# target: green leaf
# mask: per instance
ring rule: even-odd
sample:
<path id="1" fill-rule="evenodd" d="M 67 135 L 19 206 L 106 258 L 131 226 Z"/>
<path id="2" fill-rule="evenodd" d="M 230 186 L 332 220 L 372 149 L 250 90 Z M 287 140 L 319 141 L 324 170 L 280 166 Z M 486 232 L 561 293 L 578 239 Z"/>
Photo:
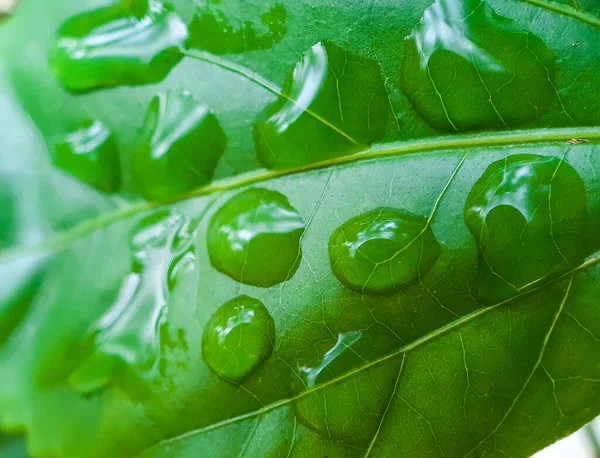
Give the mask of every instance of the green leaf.
<path id="1" fill-rule="evenodd" d="M 174 1 L 172 5 L 134 0 L 30 1 L 0 27 L 0 280 L 0 427 L 8 432 L 25 431 L 32 456 L 76 457 L 319 456 L 528 456 L 599 415 L 600 290 L 600 12 L 593 1 L 448 0 L 345 2 L 302 2 Z"/>

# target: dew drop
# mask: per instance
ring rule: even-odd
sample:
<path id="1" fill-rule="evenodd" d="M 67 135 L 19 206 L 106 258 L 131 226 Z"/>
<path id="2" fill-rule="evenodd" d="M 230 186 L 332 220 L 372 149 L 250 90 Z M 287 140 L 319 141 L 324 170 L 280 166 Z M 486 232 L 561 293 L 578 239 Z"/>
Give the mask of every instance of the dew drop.
<path id="1" fill-rule="evenodd" d="M 109 129 L 100 121 L 85 121 L 80 127 L 67 135 L 55 145 L 53 161 L 59 167 L 80 179 L 105 192 L 115 192 L 119 189 L 121 182 L 121 175 L 117 144 Z"/>
<path id="2" fill-rule="evenodd" d="M 515 127 L 537 119 L 546 113 L 557 95 L 555 87 L 555 59 L 541 39 L 509 19 L 498 15 L 486 2 L 479 0 L 436 0 L 425 12 L 419 24 L 405 40 L 405 55 L 400 80 L 400 86 L 424 120 L 437 129 L 444 131 L 465 131 L 480 129 Z"/>
<path id="3" fill-rule="evenodd" d="M 155 0 L 148 0 L 116 4 L 84 13 L 69 19 L 59 27 L 57 40 L 49 58 L 52 69 L 63 86 L 72 92 L 83 92 L 105 87 L 147 84 L 162 81 L 182 57 L 180 50 L 186 42 L 188 35 L 186 24 L 168 7 Z"/>
<path id="4" fill-rule="evenodd" d="M 333 273 L 347 288 L 369 294 L 387 294 L 408 285 L 429 271 L 441 254 L 441 248 L 429 226 L 426 218 L 415 215 L 407 211 L 393 208 L 380 208 L 362 214 L 347 221 L 334 231 L 329 242 L 329 255 Z"/>
<path id="5" fill-rule="evenodd" d="M 254 137 L 259 161 L 268 168 L 280 169 L 294 167 L 347 155 L 366 149 L 373 142 L 381 138 L 386 132 L 389 107 L 385 88 L 379 65 L 376 61 L 358 56 L 330 43 L 316 43 L 304 56 L 287 78 L 281 96 L 260 115 L 254 126 Z"/>
<path id="6" fill-rule="evenodd" d="M 275 336 L 275 329 L 274 322 L 264 304 L 258 300 L 243 294 L 224 304 L 214 313 L 205 326 L 202 342 L 203 357 L 207 365 L 217 374 L 226 380 L 239 381 L 259 366 L 272 352 Z"/>
<path id="7" fill-rule="evenodd" d="M 585 185 L 576 170 L 566 162 L 558 158 L 525 154 L 519 154 L 491 164 L 474 186 L 467 199 L 464 211 L 465 222 L 478 244 L 480 253 L 478 286 L 480 298 L 485 302 L 492 303 L 503 300 L 580 265 L 586 256 L 587 199 Z"/>
<path id="8" fill-rule="evenodd" d="M 244 53 L 249 51 L 269 49 L 283 38 L 287 32 L 287 28 L 285 24 L 287 20 L 287 12 L 282 4 L 275 4 L 265 13 L 260 16 L 260 20 L 256 23 L 235 19 L 231 21 L 219 10 L 213 9 L 199 8 L 189 28 L 189 35 L 188 46 L 204 50 L 214 54 Z"/>
<path id="9" fill-rule="evenodd" d="M 303 219 L 291 205 L 286 197 L 277 192 L 261 188 L 251 188 L 236 195 L 223 205 L 212 218 L 209 226 L 207 238 L 208 252 L 211 263 L 216 269 L 241 283 L 262 287 L 270 287 L 290 279 L 294 274 L 299 266 L 302 254 L 300 242 L 305 226 Z"/>
<path id="10" fill-rule="evenodd" d="M 226 137 L 217 119 L 207 106 L 200 104 L 188 92 L 170 91 L 154 98 L 150 104 L 142 131 L 140 143 L 133 156 L 133 167 L 134 183 L 143 195 L 150 200 L 158 200 L 167 199 L 179 194 L 190 191 L 211 181 L 218 163 L 226 148 Z"/>

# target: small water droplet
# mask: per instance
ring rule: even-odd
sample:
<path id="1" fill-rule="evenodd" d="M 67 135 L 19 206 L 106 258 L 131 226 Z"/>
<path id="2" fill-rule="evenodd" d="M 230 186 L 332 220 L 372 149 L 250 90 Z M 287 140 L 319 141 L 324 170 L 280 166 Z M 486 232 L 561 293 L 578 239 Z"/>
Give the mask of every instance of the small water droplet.
<path id="1" fill-rule="evenodd" d="M 557 95 L 555 87 L 555 61 L 551 53 L 541 39 L 509 19 L 498 15 L 486 2 L 479 0 L 436 0 L 425 12 L 419 24 L 405 41 L 405 57 L 401 73 L 400 86 L 424 120 L 437 129 L 445 131 L 463 131 L 481 129 L 514 127 L 539 118 L 546 113 Z"/>
<path id="2" fill-rule="evenodd" d="M 132 6 L 119 3 L 84 13 L 69 19 L 59 29 L 56 44 L 50 55 L 50 65 L 62 85 L 72 92 L 82 92 L 105 87 L 146 84 L 162 81 L 170 71 L 182 58 L 181 49 L 188 37 L 186 24 L 168 7 L 154 0 L 146 2 L 132 2 Z"/>
<path id="3" fill-rule="evenodd" d="M 555 157 L 520 154 L 492 163 L 473 187 L 466 201 L 464 212 L 465 222 L 476 240 L 480 251 L 478 287 L 481 298 L 486 302 L 494 303 L 515 295 L 546 280 L 576 267 L 582 263 L 586 255 L 586 245 L 587 203 L 585 186 L 579 174 L 565 161 Z"/>
<path id="4" fill-rule="evenodd" d="M 283 38 L 287 32 L 286 24 L 287 12 L 282 4 L 275 4 L 265 13 L 260 16 L 260 21 L 256 23 L 235 19 L 231 21 L 220 10 L 214 9 L 199 8 L 189 28 L 189 35 L 188 46 L 201 49 L 216 54 L 244 53 L 249 51 L 269 49 Z"/>
<path id="5" fill-rule="evenodd" d="M 203 357 L 207 365 L 218 375 L 228 380 L 239 381 L 255 369 L 260 364 L 269 357 L 272 351 L 275 337 L 275 329 L 274 322 L 264 304 L 258 300 L 243 294 L 224 304 L 214 313 L 205 326 L 202 342 Z"/>
<path id="6" fill-rule="evenodd" d="M 287 198 L 278 192 L 260 188 L 252 188 L 235 195 L 218 210 L 210 222 L 207 238 L 208 251 L 211 263 L 216 269 L 239 282 L 260 287 L 270 287 L 290 279 L 294 274 L 299 266 L 302 254 L 300 240 L 305 229 L 305 225 L 301 216 L 289 203 Z"/>
<path id="7" fill-rule="evenodd" d="M 365 149 L 373 142 L 384 136 L 387 126 L 389 104 L 379 64 L 375 61 L 354 54 L 330 43 L 317 43 L 308 51 L 287 78 L 281 96 L 260 115 L 254 126 L 254 135 L 259 161 L 268 168 L 280 169 L 294 167 L 355 153 Z"/>
<path id="8" fill-rule="evenodd" d="M 142 131 L 140 144 L 134 153 L 133 170 L 135 184 L 148 200 L 158 200 L 167 199 L 181 193 L 188 192 L 211 181 L 218 162 L 226 148 L 226 137 L 217 119 L 207 106 L 200 104 L 189 93 L 172 91 L 157 96 L 150 104 Z"/>
<path id="9" fill-rule="evenodd" d="M 80 127 L 67 135 L 55 145 L 53 162 L 59 167 L 80 179 L 105 192 L 114 192 L 119 189 L 121 182 L 121 175 L 117 144 L 109 129 L 100 121 L 85 121 Z"/>
<path id="10" fill-rule="evenodd" d="M 415 215 L 407 211 L 391 208 L 380 208 L 356 216 L 340 226 L 332 235 L 329 242 L 329 253 L 332 269 L 337 278 L 346 286 L 354 290 L 370 294 L 386 294 L 404 287 L 429 271 L 441 254 L 441 248 L 429 226 L 426 218 Z"/>
<path id="11" fill-rule="evenodd" d="M 313 388 L 324 381 L 322 375 L 324 375 L 325 381 L 331 378 L 331 373 L 344 373 L 337 368 L 335 371 L 332 371 L 332 366 L 341 361 L 341 356 L 362 338 L 362 332 L 358 331 L 343 333 L 338 335 L 338 339 L 335 345 L 325 353 L 323 357 L 319 360 L 303 366 L 299 370 L 300 375 L 304 382 L 305 387 L 309 389 Z"/>

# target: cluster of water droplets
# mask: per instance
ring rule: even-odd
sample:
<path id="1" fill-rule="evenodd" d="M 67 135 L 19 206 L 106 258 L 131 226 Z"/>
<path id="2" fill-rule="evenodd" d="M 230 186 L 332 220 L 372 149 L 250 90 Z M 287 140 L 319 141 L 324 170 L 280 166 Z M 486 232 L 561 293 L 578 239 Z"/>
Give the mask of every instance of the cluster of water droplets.
<path id="1" fill-rule="evenodd" d="M 404 43 L 404 61 L 396 82 L 421 117 L 437 130 L 454 132 L 520 126 L 543 116 L 558 95 L 554 86 L 554 58 L 541 40 L 479 0 L 435 0 Z M 483 303 L 503 300 L 580 265 L 586 254 L 586 190 L 577 172 L 563 159 L 523 154 L 492 163 L 470 191 L 464 207 L 464 220 L 479 248 L 479 298 Z M 122 85 L 148 84 L 162 81 L 182 57 L 186 45 L 217 54 L 228 54 L 269 48 L 284 39 L 287 16 L 282 6 L 271 7 L 260 23 L 229 24 L 219 12 L 205 10 L 196 15 L 189 29 L 172 9 L 154 0 L 139 8 L 109 7 L 75 16 L 62 25 L 49 62 L 62 85 L 70 91 L 81 92 Z M 389 101 L 379 62 L 327 42 L 315 43 L 290 72 L 277 99 L 258 114 L 252 130 L 258 157 L 263 166 L 273 169 L 292 168 L 365 150 L 387 133 Z M 133 267 L 116 300 L 94 327 L 94 355 L 74 374 L 72 382 L 83 391 L 96 390 L 114 376 L 116 360 L 148 371 L 156 367 L 161 325 L 164 321 L 168 294 L 182 272 L 193 270 L 196 261 L 191 236 L 178 237 L 187 223 L 179 216 L 165 215 L 139 229 L 133 239 Z M 403 208 L 384 207 L 368 210 L 343 223 L 330 235 L 328 253 L 332 273 L 344 287 L 358 295 L 389 296 L 421 282 L 443 254 L 427 214 L 415 214 Z M 206 233 L 208 255 L 213 268 L 239 283 L 267 289 L 292 279 L 301 265 L 306 220 L 280 192 L 252 187 L 230 197 L 213 215 Z M 227 147 L 226 135 L 214 112 L 184 91 L 159 94 L 150 104 L 133 159 L 133 181 L 137 190 L 150 201 L 168 199 L 209 183 Z M 224 379 L 239 384 L 271 357 L 277 337 L 277 324 L 269 314 L 269 305 L 244 294 L 222 304 L 205 323 L 201 354 L 209 368 Z M 55 164 L 105 192 L 120 190 L 119 146 L 101 120 L 88 120 L 55 145 Z M 320 357 L 297 368 L 303 389 L 310 389 L 347 371 L 354 362 L 352 348 L 361 343 L 362 333 L 356 330 L 339 334 L 337 342 Z M 318 432 L 327 427 L 318 418 L 319 403 L 306 398 L 297 407 L 300 420 Z M 340 438 L 353 442 L 341 430 Z"/>

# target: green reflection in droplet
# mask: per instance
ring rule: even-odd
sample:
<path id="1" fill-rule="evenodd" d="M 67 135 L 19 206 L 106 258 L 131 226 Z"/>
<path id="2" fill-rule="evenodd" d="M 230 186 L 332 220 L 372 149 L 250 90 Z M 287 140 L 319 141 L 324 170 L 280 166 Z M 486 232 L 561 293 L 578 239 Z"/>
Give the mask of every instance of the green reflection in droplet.
<path id="1" fill-rule="evenodd" d="M 288 31 L 285 25 L 287 18 L 287 12 L 282 4 L 275 4 L 265 13 L 260 16 L 260 21 L 257 25 L 250 21 L 228 20 L 220 10 L 214 9 L 199 8 L 189 28 L 190 37 L 188 41 L 188 46 L 204 50 L 216 54 L 244 53 L 249 51 L 269 49 L 283 38 Z"/>
<path id="2" fill-rule="evenodd" d="M 264 304 L 256 299 L 242 295 L 224 304 L 214 313 L 205 326 L 202 342 L 202 348 L 204 360 L 211 369 L 220 376 L 228 380 L 239 381 L 255 369 L 272 353 L 275 336 L 275 329 L 274 322 Z"/>
<path id="3" fill-rule="evenodd" d="M 182 58 L 181 49 L 188 37 L 186 24 L 168 7 L 155 0 L 120 3 L 84 13 L 67 20 L 58 30 L 56 43 L 50 54 L 50 64 L 61 84 L 71 91 L 80 92 L 92 90 L 103 87 L 146 84 L 162 81 L 170 71 Z"/>
<path id="4" fill-rule="evenodd" d="M 586 230 L 587 218 L 585 185 L 576 170 L 561 158 L 519 154 L 491 164 L 474 186 L 467 199 L 464 211 L 465 222 L 476 240 L 480 251 L 480 271 L 478 286 L 481 298 L 486 302 L 496 302 L 515 295 L 546 280 L 576 267 L 585 259 L 588 236 Z"/>
<path id="5" fill-rule="evenodd" d="M 486 2 L 479 0 L 436 0 L 425 12 L 419 24 L 405 41 L 405 57 L 401 73 L 400 85 L 420 115 L 432 126 L 443 131 L 464 131 L 479 129 L 514 127 L 538 119 L 548 111 L 550 105 L 556 98 L 554 57 L 540 38 L 529 32 L 510 19 L 497 15 Z"/>
<path id="6" fill-rule="evenodd" d="M 55 145 L 53 161 L 56 165 L 80 179 L 105 192 L 114 192 L 119 189 L 121 182 L 121 173 L 119 161 L 117 143 L 109 130 L 100 120 L 84 122 L 81 127 L 70 133 Z"/>
<path id="7" fill-rule="evenodd" d="M 333 273 L 346 286 L 354 290 L 372 294 L 385 294 L 403 287 L 428 272 L 441 254 L 441 248 L 429 226 L 426 218 L 415 215 L 407 211 L 391 208 L 380 208 L 359 215 L 342 224 L 332 235 L 329 242 L 329 255 Z"/>
<path id="8" fill-rule="evenodd" d="M 200 104 L 187 92 L 172 91 L 157 96 L 150 104 L 142 131 L 140 144 L 133 155 L 133 171 L 135 184 L 142 194 L 149 200 L 167 199 L 181 193 L 190 191 L 211 181 L 218 162 L 226 148 L 226 137 L 217 119 L 207 106 Z"/>
<path id="9" fill-rule="evenodd" d="M 225 203 L 212 218 L 209 226 L 207 238 L 208 251 L 211 263 L 216 269 L 239 282 L 260 287 L 270 287 L 290 279 L 294 274 L 299 266 L 302 254 L 300 240 L 305 228 L 304 221 L 297 211 L 290 205 L 287 198 L 278 192 L 260 188 L 252 188 L 238 194 Z"/>
<path id="10" fill-rule="evenodd" d="M 288 77 L 281 96 L 260 115 L 254 127 L 254 135 L 259 161 L 267 167 L 277 169 L 294 167 L 355 153 L 364 149 L 386 133 L 389 104 L 379 64 L 374 60 L 361 57 L 330 43 L 317 43 L 307 52 Z"/>

